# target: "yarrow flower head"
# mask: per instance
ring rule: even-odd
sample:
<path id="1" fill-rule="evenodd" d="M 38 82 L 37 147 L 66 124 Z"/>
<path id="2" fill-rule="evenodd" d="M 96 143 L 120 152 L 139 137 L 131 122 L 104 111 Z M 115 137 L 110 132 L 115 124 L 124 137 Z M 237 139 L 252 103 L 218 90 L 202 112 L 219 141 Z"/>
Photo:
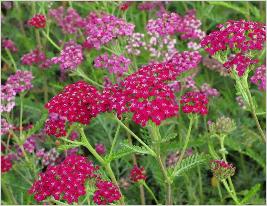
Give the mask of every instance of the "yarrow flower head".
<path id="1" fill-rule="evenodd" d="M 51 99 L 45 106 L 48 109 L 49 113 L 55 113 L 61 116 L 66 118 L 70 122 L 78 122 L 82 124 L 88 124 L 92 118 L 102 111 L 102 109 L 98 102 L 100 98 L 100 94 L 96 88 L 90 85 L 83 81 L 79 81 L 75 83 L 67 86 L 66 86 L 62 92 L 56 96 Z"/>
<path id="2" fill-rule="evenodd" d="M 225 25 L 218 25 L 219 30 L 212 32 L 201 41 L 201 44 L 210 55 L 214 55 L 217 51 L 223 51 L 227 50 L 227 48 L 240 50 L 238 52 L 246 52 L 250 50 L 262 50 L 264 46 L 266 39 L 266 27 L 263 23 L 241 20 L 228 20 Z"/>
<path id="3" fill-rule="evenodd" d="M 12 40 L 8 39 L 4 39 L 2 42 L 3 49 L 4 48 L 9 50 L 9 51 L 14 53 L 18 51 L 18 50 L 15 44 Z"/>
<path id="4" fill-rule="evenodd" d="M 96 184 L 96 190 L 94 193 L 93 199 L 96 204 L 101 205 L 105 205 L 116 202 L 117 201 L 121 198 L 121 194 L 117 186 L 115 186 L 112 182 L 100 180 Z"/>
<path id="5" fill-rule="evenodd" d="M 129 65 L 131 64 L 131 60 L 127 58 L 122 55 L 118 56 L 114 54 L 113 54 L 110 56 L 106 53 L 102 55 L 95 58 L 94 62 L 94 66 L 97 68 L 105 68 L 111 73 L 119 74 L 123 74 L 124 72 L 128 71 Z"/>
<path id="6" fill-rule="evenodd" d="M 210 164 L 211 169 L 215 177 L 219 180 L 223 180 L 234 175 L 235 171 L 235 167 L 230 163 L 228 163 L 222 160 L 212 160 Z"/>
<path id="7" fill-rule="evenodd" d="M 28 25 L 31 26 L 35 27 L 36 28 L 44 28 L 46 25 L 46 19 L 44 15 L 40 14 L 38 14 L 34 15 L 31 19 L 28 20 Z"/>
<path id="8" fill-rule="evenodd" d="M 12 163 L 9 157 L 10 156 L 3 156 L 2 154 L 1 159 L 1 172 L 4 173 L 10 171 L 12 167 Z"/>
<path id="9" fill-rule="evenodd" d="M 108 106 L 108 110 L 115 110 L 119 116 L 123 113 L 128 112 L 133 112 L 133 121 L 134 121 L 144 127 L 150 118 L 154 123 L 158 125 L 167 118 L 174 116 L 178 113 L 178 105 L 175 99 L 175 96 L 173 92 L 170 87 L 163 82 L 170 80 L 175 80 L 177 72 L 170 64 L 156 64 L 146 66 L 137 71 L 126 78 L 119 84 L 104 89 L 102 97 Z"/>
<path id="10" fill-rule="evenodd" d="M 46 55 L 41 51 L 37 49 L 33 50 L 32 52 L 25 54 L 21 57 L 21 63 L 24 65 L 30 65 L 39 64 L 43 63 L 46 59 Z"/>
<path id="11" fill-rule="evenodd" d="M 104 144 L 95 144 L 95 148 L 96 152 L 100 155 L 104 155 L 106 153 L 106 149 Z"/>
<path id="12" fill-rule="evenodd" d="M 99 49 L 102 45 L 106 44 L 112 40 L 112 39 L 117 38 L 120 36 L 131 36 L 134 30 L 134 24 L 131 24 L 126 22 L 122 19 L 115 17 L 115 16 L 103 13 L 99 14 L 94 13 L 90 13 L 86 19 L 86 23 L 84 27 L 84 31 L 87 38 L 86 39 L 86 45 L 89 47 Z"/>
<path id="13" fill-rule="evenodd" d="M 48 197 L 52 195 L 55 200 L 66 200 L 70 205 L 74 202 L 78 202 L 78 198 L 86 194 L 85 183 L 88 178 L 94 178 L 97 176 L 95 173 L 98 169 L 98 167 L 94 166 L 92 162 L 87 160 L 86 157 L 81 156 L 77 155 L 71 155 L 66 157 L 66 159 L 61 163 L 55 166 L 49 166 L 45 172 L 40 174 L 38 180 L 35 181 L 29 191 L 30 194 L 34 194 L 35 200 L 39 202 L 44 200 Z"/>
<path id="14" fill-rule="evenodd" d="M 144 167 L 139 167 L 136 165 L 134 165 L 134 166 L 130 173 L 130 178 L 133 182 L 137 182 L 141 180 L 146 180 L 147 176 L 146 177 Z"/>
<path id="15" fill-rule="evenodd" d="M 15 104 L 15 99 L 16 93 L 12 86 L 7 84 L 5 85 L 1 85 L 1 100 L 0 111 L 3 112 L 9 112 L 14 108 Z"/>
<path id="16" fill-rule="evenodd" d="M 63 71 L 73 70 L 77 68 L 82 62 L 83 61 L 83 57 L 82 46 L 76 43 L 72 40 L 65 44 L 63 49 L 61 52 L 59 57 L 55 57 L 50 60 L 55 64 L 60 64 L 60 69 Z"/>
<path id="17" fill-rule="evenodd" d="M 250 80 L 253 84 L 257 85 L 259 90 L 261 90 L 265 91 L 266 89 L 266 65 L 261 65 L 263 66 L 258 67 L 255 72 L 253 76 L 252 76 Z"/>
<path id="18" fill-rule="evenodd" d="M 67 136 L 66 135 L 67 133 L 65 128 L 66 124 L 66 117 L 63 117 L 53 112 L 49 114 L 49 118 L 46 120 L 45 125 L 45 132 L 49 135 L 53 135 L 57 137 Z"/>
<path id="19" fill-rule="evenodd" d="M 239 53 L 233 56 L 233 57 L 228 59 L 228 61 L 224 63 L 224 67 L 226 67 L 230 72 L 230 69 L 235 68 L 238 74 L 238 76 L 243 76 L 243 75 L 249 66 L 253 64 L 255 64 L 259 61 L 256 59 L 252 59 L 243 55 L 244 54 Z"/>
<path id="20" fill-rule="evenodd" d="M 9 133 L 9 132 L 13 127 L 13 125 L 9 124 L 6 119 L 2 118 L 1 119 L 1 128 L 0 135 L 2 136 Z"/>
<path id="21" fill-rule="evenodd" d="M 81 29 L 84 25 L 84 19 L 78 14 L 76 10 L 72 8 L 68 8 L 66 12 L 63 6 L 62 6 L 55 9 L 50 9 L 49 12 L 49 16 L 51 16 L 61 28 L 64 33 L 73 34 L 77 32 L 80 27 Z"/>
<path id="22" fill-rule="evenodd" d="M 31 82 L 33 78 L 32 73 L 31 71 L 27 71 L 17 70 L 15 74 L 8 77 L 7 82 L 6 80 L 6 85 L 8 85 L 17 93 L 18 93 L 31 89 L 33 86 Z"/>
<path id="23" fill-rule="evenodd" d="M 207 107 L 208 101 L 206 95 L 200 92 L 186 92 L 181 98 L 180 102 L 182 106 L 182 111 L 185 113 L 195 113 L 203 115 L 207 115 L 208 111 Z"/>
<path id="24" fill-rule="evenodd" d="M 205 35 L 205 33 L 198 28 L 202 25 L 201 24 L 200 20 L 196 19 L 195 12 L 194 10 L 189 10 L 185 16 L 183 17 L 176 13 L 163 13 L 161 17 L 157 19 L 153 20 L 149 20 L 147 25 L 146 28 L 149 34 L 153 33 L 157 33 L 161 36 L 169 35 L 173 35 L 180 32 L 182 40 L 183 39 L 202 39 Z"/>

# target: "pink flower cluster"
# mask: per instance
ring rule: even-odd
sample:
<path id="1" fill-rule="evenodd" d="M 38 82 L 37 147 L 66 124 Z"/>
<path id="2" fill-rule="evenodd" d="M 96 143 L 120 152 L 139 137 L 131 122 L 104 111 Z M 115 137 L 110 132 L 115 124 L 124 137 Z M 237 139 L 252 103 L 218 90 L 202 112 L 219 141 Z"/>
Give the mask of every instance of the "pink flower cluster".
<path id="1" fill-rule="evenodd" d="M 248 67 L 253 64 L 255 64 L 259 61 L 256 59 L 251 59 L 240 53 L 237 54 L 231 58 L 229 58 L 227 62 L 224 63 L 224 67 L 228 69 L 229 72 L 231 68 L 235 68 L 238 74 L 238 76 L 242 76 L 245 72 Z"/>
<path id="2" fill-rule="evenodd" d="M 9 51 L 14 53 L 18 51 L 18 50 L 15 44 L 12 40 L 8 39 L 4 39 L 2 42 L 3 49 L 4 48 L 9 50 Z"/>
<path id="3" fill-rule="evenodd" d="M 1 85 L 1 100 L 0 111 L 3 112 L 9 112 L 12 110 L 15 105 L 15 98 L 16 94 L 30 89 L 31 87 L 32 89 L 32 84 L 31 82 L 33 78 L 32 73 L 29 71 L 27 71 L 17 70 L 16 73 L 8 77 L 7 81 L 6 81 L 5 85 Z"/>
<path id="4" fill-rule="evenodd" d="M 49 12 L 49 16 L 51 16 L 61 28 L 64 33 L 72 34 L 76 33 L 78 29 L 83 27 L 84 25 L 84 19 L 78 14 L 76 10 L 72 8 L 68 8 L 66 12 L 63 6 L 62 6 L 55 9 L 50 9 Z"/>
<path id="5" fill-rule="evenodd" d="M 163 6 L 162 3 L 163 2 L 143 2 L 138 4 L 138 9 L 142 11 L 149 11 L 155 9 L 155 8 Z"/>
<path id="6" fill-rule="evenodd" d="M 9 171 L 9 169 L 10 171 L 12 167 L 12 163 L 9 157 L 7 156 L 3 156 L 2 154 L 1 159 L 1 172 L 4 173 Z"/>
<path id="7" fill-rule="evenodd" d="M 248 21 L 242 20 L 228 20 L 225 25 L 218 25 L 219 30 L 212 32 L 201 41 L 201 44 L 210 55 L 214 55 L 217 52 L 226 50 L 227 48 L 234 49 L 238 49 L 241 53 L 246 52 L 250 50 L 262 50 L 264 46 L 264 42 L 266 41 L 266 36 L 265 25 L 261 23 L 257 22 Z"/>
<path id="8" fill-rule="evenodd" d="M 177 70 L 181 73 L 189 70 L 196 67 L 200 62 L 202 57 L 198 51 L 191 51 L 193 52 L 188 51 L 184 51 L 184 52 L 174 54 L 169 60 L 168 62 L 172 64 L 175 68 Z"/>
<path id="9" fill-rule="evenodd" d="M 140 48 L 145 46 L 147 44 L 144 41 L 144 34 L 140 33 L 134 33 L 130 36 L 129 37 L 127 41 L 128 45 L 127 43 L 126 48 L 128 54 L 132 54 L 136 56 L 140 55 L 141 51 L 140 52 Z"/>
<path id="10" fill-rule="evenodd" d="M 95 58 L 94 61 L 94 66 L 97 68 L 107 68 L 110 73 L 119 74 L 123 74 L 123 73 L 128 71 L 129 66 L 131 63 L 130 59 L 127 58 L 122 55 L 118 56 L 114 54 L 113 54 L 110 56 L 106 53 L 102 55 Z"/>
<path id="11" fill-rule="evenodd" d="M 200 91 L 201 92 L 207 96 L 208 97 L 215 97 L 220 95 L 220 94 L 217 89 L 211 87 L 209 84 L 205 83 L 202 85 L 201 84 Z"/>
<path id="12" fill-rule="evenodd" d="M 2 118 L 1 119 L 1 128 L 0 135 L 2 136 L 9 133 L 9 132 L 13 127 L 13 125 L 9 124 L 6 119 Z"/>
<path id="13" fill-rule="evenodd" d="M 103 13 L 99 14 L 94 13 L 90 13 L 87 17 L 85 21 L 86 21 L 84 28 L 84 32 L 86 36 L 86 43 L 89 47 L 98 49 L 103 45 L 120 36 L 131 36 L 134 30 L 134 24 L 131 24 L 126 22 L 122 19 L 115 17 L 115 16 Z"/>
<path id="14" fill-rule="evenodd" d="M 32 88 L 32 84 L 31 82 L 33 78 L 32 73 L 29 71 L 27 71 L 17 70 L 15 74 L 8 77 L 7 82 L 6 80 L 6 85 L 8 85 L 17 93 L 19 93 L 28 90 Z"/>
<path id="15" fill-rule="evenodd" d="M 63 71 L 73 70 L 77 68 L 82 62 L 83 61 L 83 57 L 82 46 L 76 43 L 72 40 L 65 44 L 63 49 L 61 52 L 59 57 L 54 57 L 51 59 L 52 63 L 56 64 L 60 64 L 60 69 Z"/>
<path id="16" fill-rule="evenodd" d="M 74 202 L 78 202 L 78 198 L 86 194 L 85 183 L 88 178 L 94 178 L 97 176 L 95 173 L 98 169 L 98 167 L 95 167 L 92 162 L 88 161 L 85 157 L 76 155 L 66 156 L 66 159 L 58 165 L 54 166 L 49 166 L 45 172 L 40 174 L 39 178 L 34 183 L 28 192 L 34 195 L 35 200 L 39 202 L 45 199 L 50 196 L 52 196 L 57 200 L 61 200 L 61 199 L 65 200 L 70 204 Z"/>
<path id="17" fill-rule="evenodd" d="M 146 180 L 147 176 L 146 177 L 144 167 L 139 167 L 136 165 L 134 165 L 134 166 L 130 173 L 130 178 L 133 182 L 137 182 L 141 180 Z"/>
<path id="18" fill-rule="evenodd" d="M 182 40 L 183 39 L 202 39 L 205 35 L 205 33 L 201 30 L 198 28 L 202 25 L 201 24 L 200 20 L 196 19 L 195 12 L 194 10 L 189 10 L 185 16 L 183 17 L 176 13 L 163 13 L 161 17 L 154 20 L 149 20 L 147 25 L 146 28 L 149 34 L 156 33 L 160 35 L 161 36 L 169 35 L 173 35 L 180 32 Z"/>
<path id="19" fill-rule="evenodd" d="M 195 113 L 203 115 L 207 115 L 208 111 L 207 107 L 208 101 L 206 95 L 200 92 L 186 92 L 181 98 L 180 102 L 182 106 L 182 111 L 185 113 Z"/>
<path id="20" fill-rule="evenodd" d="M 117 186 L 116 186 L 111 182 L 101 180 L 96 183 L 96 188 L 97 188 L 95 192 L 94 193 L 93 199 L 96 204 L 101 205 L 106 205 L 114 202 L 120 199 L 121 197 L 121 195 Z"/>
<path id="21" fill-rule="evenodd" d="M 46 59 L 46 54 L 41 51 L 37 49 L 33 50 L 32 52 L 25 54 L 21 57 L 21 63 L 24 65 L 28 65 L 39 64 L 43 63 Z"/>
<path id="22" fill-rule="evenodd" d="M 263 66 L 258 67 L 255 72 L 253 76 L 252 76 L 250 80 L 253 84 L 257 85 L 259 90 L 266 90 L 266 65 L 261 65 Z"/>
<path id="23" fill-rule="evenodd" d="M 95 144 L 95 148 L 96 152 L 100 155 L 104 155 L 106 153 L 106 149 L 104 144 Z"/>
<path id="24" fill-rule="evenodd" d="M 46 25 L 46 19 L 44 15 L 40 14 L 38 14 L 34 15 L 31 19 L 28 20 L 28 25 L 31 26 L 35 27 L 36 28 L 44 28 Z"/>
<path id="25" fill-rule="evenodd" d="M 223 180 L 229 177 L 234 175 L 235 171 L 235 167 L 233 165 L 222 160 L 212 160 L 210 166 L 213 173 L 216 178 L 220 180 Z"/>

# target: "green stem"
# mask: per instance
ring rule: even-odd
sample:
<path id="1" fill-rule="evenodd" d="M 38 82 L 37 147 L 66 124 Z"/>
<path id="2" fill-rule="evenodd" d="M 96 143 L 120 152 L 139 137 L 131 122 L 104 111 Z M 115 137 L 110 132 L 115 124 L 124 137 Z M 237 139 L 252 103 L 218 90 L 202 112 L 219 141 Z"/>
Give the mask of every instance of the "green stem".
<path id="1" fill-rule="evenodd" d="M 43 30 L 42 33 L 48 40 L 57 50 L 61 51 L 61 48 L 50 38 L 48 34 L 46 34 Z"/>
<path id="2" fill-rule="evenodd" d="M 14 67 L 15 72 L 17 70 L 17 66 L 15 61 L 10 51 L 8 50 L 10 49 L 5 49 L 7 53 L 7 54 L 11 61 Z"/>
<path id="3" fill-rule="evenodd" d="M 218 183 L 217 187 L 219 195 L 221 202 L 222 203 L 223 203 L 223 199 L 221 190 L 220 185 L 220 183 Z"/>
<path id="4" fill-rule="evenodd" d="M 172 181 L 169 176 L 168 177 L 167 171 L 163 163 L 160 152 L 160 144 L 161 136 L 159 131 L 159 127 L 154 124 L 155 123 L 150 123 L 151 128 L 151 132 L 152 138 L 153 139 L 155 143 L 156 159 L 158 161 L 160 168 L 165 180 L 166 184 L 166 192 L 167 196 L 166 203 L 167 205 L 171 205 L 172 203 L 172 197 L 171 192 L 172 194 L 171 187 Z"/>
<path id="5" fill-rule="evenodd" d="M 112 155 L 113 150 L 114 148 L 119 135 L 120 126 L 122 125 L 118 124 L 117 130 L 116 130 L 114 138 L 112 142 L 112 143 L 110 151 L 109 156 Z"/>
<path id="6" fill-rule="evenodd" d="M 96 151 L 91 145 L 87 139 L 86 134 L 85 136 L 84 129 L 82 128 L 80 128 L 81 140 L 82 143 L 90 152 L 101 164 L 105 169 L 112 181 L 118 188 L 120 193 L 122 194 L 120 190 L 119 185 L 111 168 L 110 163 L 106 163 L 106 162 Z M 123 197 L 120 201 L 121 204 L 124 204 Z"/>
<path id="7" fill-rule="evenodd" d="M 186 137 L 185 141 L 181 154 L 175 167 L 173 171 L 175 172 L 178 168 L 179 167 L 182 160 L 186 151 L 190 138 L 190 134 L 191 134 L 192 127 L 194 120 L 195 117 L 193 115 L 191 118 L 190 116 L 190 121 L 189 126 Z"/>
<path id="8" fill-rule="evenodd" d="M 240 204 L 237 198 L 232 192 L 229 187 L 226 181 L 227 180 L 222 180 L 222 181 L 224 185 L 224 186 L 229 194 L 237 205 L 241 205 Z"/>
<path id="9" fill-rule="evenodd" d="M 50 199 L 50 202 L 52 202 L 59 205 L 68 205 L 68 204 L 54 199 Z"/>
<path id="10" fill-rule="evenodd" d="M 101 88 L 104 88 L 103 85 L 100 84 L 91 79 L 79 68 L 74 72 L 77 74 L 77 75 L 83 78 L 89 82 Z"/>
<path id="11" fill-rule="evenodd" d="M 149 151 L 151 155 L 155 157 L 156 155 L 156 153 L 148 146 L 135 134 L 120 120 L 118 119 L 116 115 L 115 116 L 115 120 L 128 132 L 141 144 Z"/>
<path id="12" fill-rule="evenodd" d="M 147 182 L 143 181 L 139 183 L 143 184 L 141 185 L 145 185 L 144 186 L 151 195 L 155 201 L 158 206 L 159 203 L 153 192 L 146 183 Z"/>
<path id="13" fill-rule="evenodd" d="M 261 127 L 257 117 L 256 112 L 255 105 L 253 103 L 252 97 L 250 92 L 248 88 L 245 89 L 247 89 L 248 99 L 250 104 L 252 115 L 254 119 L 258 130 L 263 141 L 266 142 L 265 134 L 264 133 Z"/>
<path id="14" fill-rule="evenodd" d="M 199 165 L 197 166 L 198 174 L 199 187 L 200 199 L 200 203 L 204 202 L 203 201 L 203 189 L 202 180 L 201 171 Z"/>

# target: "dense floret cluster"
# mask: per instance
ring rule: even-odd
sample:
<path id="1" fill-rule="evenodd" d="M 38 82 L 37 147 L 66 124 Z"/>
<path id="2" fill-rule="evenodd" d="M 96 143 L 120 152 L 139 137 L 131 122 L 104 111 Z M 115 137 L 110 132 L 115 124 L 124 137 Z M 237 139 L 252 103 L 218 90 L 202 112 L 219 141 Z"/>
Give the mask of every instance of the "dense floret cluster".
<path id="1" fill-rule="evenodd" d="M 215 177 L 220 180 L 223 180 L 234 175 L 235 173 L 235 168 L 232 163 L 228 163 L 222 160 L 212 160 L 210 166 L 212 171 Z"/>
<path id="2" fill-rule="evenodd" d="M 180 102 L 182 106 L 182 111 L 185 113 L 195 113 L 203 115 L 207 115 L 208 111 L 207 107 L 208 101 L 206 95 L 200 92 L 188 92 L 182 96 Z"/>
<path id="3" fill-rule="evenodd" d="M 46 25 L 46 19 L 44 15 L 40 14 L 38 14 L 34 15 L 31 19 L 28 20 L 28 25 L 31 26 L 35 27 L 36 28 L 44 28 Z"/>
<path id="4" fill-rule="evenodd" d="M 146 178 L 144 167 L 139 167 L 136 165 L 135 164 L 130 173 L 130 177 L 131 181 L 136 182 L 140 181 L 141 180 L 146 180 L 147 176 Z"/>
<path id="5" fill-rule="evenodd" d="M 74 202 L 78 202 L 78 198 L 86 194 L 85 185 L 85 181 L 89 178 L 95 178 L 96 176 L 95 172 L 99 169 L 95 166 L 94 166 L 92 162 L 88 161 L 85 157 L 77 155 L 71 155 L 66 157 L 64 161 L 58 165 L 54 166 L 49 166 L 45 172 L 40 174 L 39 178 L 34 183 L 30 189 L 29 192 L 34 195 L 35 200 L 39 202 L 45 200 L 48 196 L 53 196 L 54 199 L 58 200 L 62 199 L 67 201 L 70 205 Z"/>

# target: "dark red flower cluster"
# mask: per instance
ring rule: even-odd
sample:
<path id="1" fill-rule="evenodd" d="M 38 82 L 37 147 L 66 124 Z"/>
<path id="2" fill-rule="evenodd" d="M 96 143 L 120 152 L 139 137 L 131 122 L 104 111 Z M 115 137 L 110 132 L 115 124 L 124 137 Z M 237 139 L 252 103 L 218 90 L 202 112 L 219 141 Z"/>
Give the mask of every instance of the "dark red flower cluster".
<path id="1" fill-rule="evenodd" d="M 69 85 L 65 87 L 63 91 L 51 99 L 45 106 L 48 109 L 49 113 L 55 113 L 61 116 L 66 118 L 69 122 L 78 122 L 82 124 L 88 124 L 93 116 L 94 117 L 102 111 L 99 104 L 100 94 L 95 87 L 92 86 L 83 81 L 79 81 Z"/>
<path id="2" fill-rule="evenodd" d="M 96 152 L 100 155 L 104 155 L 106 152 L 106 148 L 104 144 L 95 144 L 95 148 Z"/>
<path id="3" fill-rule="evenodd" d="M 49 115 L 49 119 L 46 120 L 45 125 L 45 132 L 49 135 L 53 135 L 57 137 L 67 136 L 65 135 L 67 134 L 66 131 L 65 127 L 66 125 L 66 118 L 59 115 L 55 113 L 50 113 Z"/>
<path id="4" fill-rule="evenodd" d="M 70 204 L 74 202 L 78 202 L 78 198 L 86 194 L 85 183 L 88 178 L 96 178 L 97 176 L 95 172 L 98 170 L 98 167 L 94 166 L 92 162 L 87 160 L 87 158 L 85 157 L 73 154 L 66 157 L 66 158 L 63 162 L 56 166 L 49 166 L 45 172 L 40 174 L 39 179 L 35 181 L 29 191 L 30 194 L 35 194 L 34 196 L 35 200 L 39 202 L 46 199 L 48 196 L 53 196 L 55 200 L 66 200 Z"/>
<path id="5" fill-rule="evenodd" d="M 97 182 L 96 185 L 97 189 L 94 193 L 93 199 L 96 204 L 101 205 L 108 205 L 106 204 L 112 203 L 120 199 L 121 198 L 121 194 L 117 186 L 115 186 L 112 182 L 106 181 L 100 180 L 102 181 Z"/>
<path id="6" fill-rule="evenodd" d="M 130 178 L 133 182 L 137 182 L 141 180 L 146 180 L 147 176 L 146 177 L 144 167 L 139 167 L 136 165 L 134 165 L 134 166 L 130 173 Z"/>
<path id="7" fill-rule="evenodd" d="M 42 63 L 46 60 L 46 55 L 41 51 L 37 49 L 33 50 L 32 52 L 25 54 L 21 57 L 21 63 L 25 65 L 41 64 Z"/>
<path id="8" fill-rule="evenodd" d="M 234 175 L 235 171 L 235 167 L 230 163 L 228 163 L 222 160 L 212 160 L 210 166 L 213 173 L 216 178 L 220 180 L 223 180 L 229 177 Z"/>
<path id="9" fill-rule="evenodd" d="M 1 159 L 1 172 L 4 173 L 9 171 L 12 167 L 12 163 L 9 157 L 10 156 L 3 156 L 2 154 Z"/>
<path id="10" fill-rule="evenodd" d="M 34 15 L 31 19 L 28 20 L 28 25 L 30 26 L 34 26 L 36 28 L 44 28 L 46 25 L 46 19 L 44 15 L 40 14 L 38 14 Z"/>
<path id="11" fill-rule="evenodd" d="M 175 99 L 175 95 L 169 86 L 164 82 L 167 81 L 174 80 L 179 72 L 173 68 L 171 64 L 157 64 L 153 65 L 146 66 L 124 79 L 121 83 L 108 88 L 104 89 L 102 97 L 106 106 L 108 106 L 108 110 L 115 110 L 119 116 L 120 114 L 127 112 L 133 112 L 133 121 L 140 125 L 145 126 L 148 120 L 150 119 L 158 125 L 167 118 L 174 116 L 178 113 L 178 105 Z"/>
<path id="12" fill-rule="evenodd" d="M 14 53 L 18 51 L 18 49 L 13 41 L 9 39 L 4 39 L 2 42 L 2 47 L 9 50 L 9 51 Z"/>
<path id="13" fill-rule="evenodd" d="M 186 92 L 181 98 L 180 102 L 182 106 L 182 111 L 185 113 L 197 113 L 203 115 L 207 115 L 208 111 L 207 107 L 208 101 L 208 99 L 205 94 L 204 94 L 200 92 Z"/>
<path id="14" fill-rule="evenodd" d="M 255 64 L 259 61 L 256 59 L 251 59 L 240 53 L 236 54 L 238 55 L 233 56 L 235 57 L 229 59 L 228 61 L 224 63 L 224 67 L 228 69 L 229 72 L 231 68 L 235 68 L 239 76 L 242 76 L 245 72 L 248 67 L 253 64 Z"/>
<path id="15" fill-rule="evenodd" d="M 201 44 L 210 55 L 214 55 L 216 52 L 226 50 L 227 48 L 234 49 L 239 49 L 241 53 L 250 50 L 262 50 L 264 46 L 264 42 L 266 41 L 266 36 L 265 25 L 261 23 L 257 22 L 248 21 L 242 20 L 234 21 L 236 20 L 230 20 L 226 22 L 226 25 L 218 25 L 220 30 L 212 32 L 201 41 Z"/>

